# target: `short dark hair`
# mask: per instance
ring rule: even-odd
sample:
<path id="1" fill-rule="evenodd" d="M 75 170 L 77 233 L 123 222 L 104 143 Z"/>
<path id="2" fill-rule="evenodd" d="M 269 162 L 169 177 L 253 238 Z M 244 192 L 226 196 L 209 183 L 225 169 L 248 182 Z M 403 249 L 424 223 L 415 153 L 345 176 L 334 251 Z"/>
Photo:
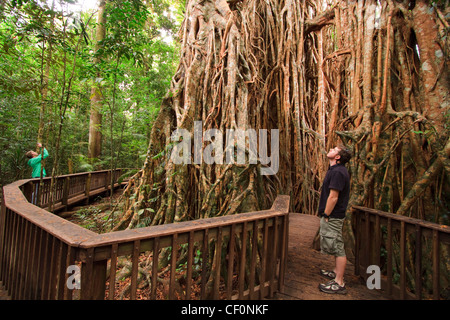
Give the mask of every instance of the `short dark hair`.
<path id="1" fill-rule="evenodd" d="M 341 164 L 345 164 L 351 159 L 352 155 L 351 151 L 347 148 L 344 146 L 341 145 L 337 147 L 340 149 L 339 153 L 340 157 L 338 160 L 339 163 Z"/>
<path id="2" fill-rule="evenodd" d="M 32 152 L 31 150 L 27 152 L 26 155 L 29 159 L 33 158 L 33 150 Z"/>

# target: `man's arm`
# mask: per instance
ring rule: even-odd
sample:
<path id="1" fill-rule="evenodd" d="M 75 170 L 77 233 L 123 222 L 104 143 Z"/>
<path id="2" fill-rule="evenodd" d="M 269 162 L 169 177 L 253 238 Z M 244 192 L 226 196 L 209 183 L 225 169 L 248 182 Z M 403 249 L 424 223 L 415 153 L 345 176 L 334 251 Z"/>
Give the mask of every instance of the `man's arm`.
<path id="1" fill-rule="evenodd" d="M 338 190 L 334 189 L 330 189 L 330 193 L 327 200 L 326 205 L 324 212 L 324 214 L 328 217 L 326 218 L 327 220 L 329 216 L 332 212 L 338 200 L 339 192 Z"/>
<path id="2" fill-rule="evenodd" d="M 42 144 L 38 142 L 37 145 L 37 149 L 38 147 L 40 151 L 39 154 L 42 155 L 42 150 L 43 152 L 43 159 L 47 158 L 49 154 L 46 148 L 42 146 Z"/>

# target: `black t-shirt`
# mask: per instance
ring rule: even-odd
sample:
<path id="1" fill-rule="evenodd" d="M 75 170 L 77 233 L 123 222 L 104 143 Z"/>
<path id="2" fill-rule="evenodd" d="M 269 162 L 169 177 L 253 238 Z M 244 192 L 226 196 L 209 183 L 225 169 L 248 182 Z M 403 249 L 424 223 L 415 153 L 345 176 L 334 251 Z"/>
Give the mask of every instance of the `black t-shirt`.
<path id="1" fill-rule="evenodd" d="M 345 166 L 341 164 L 332 165 L 328 170 L 323 183 L 319 202 L 319 206 L 318 210 L 319 216 L 323 215 L 325 210 L 328 197 L 330 193 L 330 189 L 334 189 L 340 192 L 339 194 L 337 202 L 330 216 L 332 218 L 345 218 L 345 214 L 349 200 L 350 186 L 350 177 L 348 172 Z"/>

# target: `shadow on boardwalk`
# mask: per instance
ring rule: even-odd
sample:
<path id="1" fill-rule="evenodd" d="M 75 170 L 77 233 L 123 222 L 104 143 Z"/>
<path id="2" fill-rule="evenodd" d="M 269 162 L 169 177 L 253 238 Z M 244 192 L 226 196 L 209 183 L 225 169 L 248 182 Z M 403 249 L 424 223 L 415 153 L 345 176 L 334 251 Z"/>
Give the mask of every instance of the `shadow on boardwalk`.
<path id="1" fill-rule="evenodd" d="M 321 292 L 318 288 L 318 284 L 327 282 L 328 280 L 319 274 L 320 269 L 331 270 L 334 266 L 334 257 L 320 253 L 312 248 L 313 239 L 319 227 L 319 223 L 320 219 L 316 216 L 294 213 L 290 213 L 289 228 L 289 246 L 288 259 L 285 280 L 284 293 L 277 293 L 275 298 L 279 300 L 290 300 L 294 299 L 305 300 L 384 300 L 388 299 L 378 290 L 369 290 L 360 278 L 354 275 L 354 265 L 348 262 L 344 277 L 347 288 L 347 295 L 328 294 Z"/>

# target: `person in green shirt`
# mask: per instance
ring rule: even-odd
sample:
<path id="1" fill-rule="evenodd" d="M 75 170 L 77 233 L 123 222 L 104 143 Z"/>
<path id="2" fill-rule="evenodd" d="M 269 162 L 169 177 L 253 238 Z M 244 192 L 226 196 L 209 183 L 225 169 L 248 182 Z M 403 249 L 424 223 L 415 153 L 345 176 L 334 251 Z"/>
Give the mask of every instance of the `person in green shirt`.
<path id="1" fill-rule="evenodd" d="M 37 147 L 41 150 L 43 149 L 43 156 L 40 152 L 39 155 L 37 152 L 29 150 L 26 154 L 26 155 L 29 159 L 27 163 L 32 169 L 32 178 L 40 178 L 41 174 L 41 165 L 42 159 L 44 159 L 48 157 L 49 153 L 48 153 L 47 149 L 42 147 L 42 143 L 37 143 Z M 46 177 L 46 173 L 45 168 L 44 168 L 42 173 L 43 177 Z"/>
<path id="2" fill-rule="evenodd" d="M 40 151 L 39 155 L 37 152 L 31 150 L 26 153 L 26 155 L 29 159 L 27 163 L 32 169 L 32 178 L 40 178 L 41 174 L 41 168 L 42 168 L 42 177 L 46 177 L 46 173 L 45 169 L 41 167 L 42 159 L 47 158 L 49 154 L 45 147 L 43 148 L 41 143 L 37 143 L 37 147 L 38 147 Z M 37 205 L 38 192 L 39 188 L 39 181 L 34 185 L 32 194 L 31 203 Z"/>

